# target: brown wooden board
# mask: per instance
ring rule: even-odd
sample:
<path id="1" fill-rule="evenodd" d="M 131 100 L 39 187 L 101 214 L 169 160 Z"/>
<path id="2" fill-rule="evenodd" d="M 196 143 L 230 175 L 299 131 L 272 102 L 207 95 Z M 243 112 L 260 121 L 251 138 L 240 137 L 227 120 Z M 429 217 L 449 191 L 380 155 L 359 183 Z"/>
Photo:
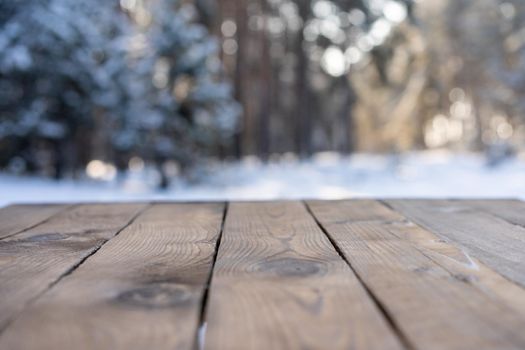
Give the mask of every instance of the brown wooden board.
<path id="1" fill-rule="evenodd" d="M 525 349 L 525 316 L 495 295 L 490 295 L 468 280 L 468 275 L 453 272 L 454 266 L 449 265 L 445 267 L 439 264 L 446 257 L 436 258 L 438 253 L 457 255 L 450 247 L 437 248 L 420 244 L 422 239 L 429 239 L 429 232 L 423 233 L 412 223 L 375 201 L 342 201 L 332 202 L 310 201 L 309 205 L 313 213 L 335 242 L 358 275 L 411 345 L 417 349 Z M 429 250 L 435 250 L 433 255 L 428 254 Z"/>
<path id="2" fill-rule="evenodd" d="M 107 205 L 88 204 L 81 205 L 53 216 L 47 221 L 35 227 L 0 241 L 0 331 L 16 317 L 25 306 L 41 294 L 122 229 L 146 206 L 142 204 L 123 204 Z"/>
<path id="3" fill-rule="evenodd" d="M 0 228 L 9 233 L 0 242 L 0 336 L 0 349 L 165 349 L 198 349 L 203 345 L 197 341 L 198 328 L 206 349 L 525 349 L 525 288 L 518 283 L 523 261 L 521 251 L 523 240 L 522 202 L 511 200 L 392 200 L 386 201 L 356 200 L 352 201 L 308 201 L 308 208 L 301 202 L 232 203 L 228 211 L 222 238 L 220 234 L 225 205 L 221 204 L 90 204 L 69 206 L 14 206 L 0 210 Z"/>
<path id="4" fill-rule="evenodd" d="M 473 200 L 463 201 L 462 199 L 461 203 L 477 208 L 494 215 L 504 219 L 513 224 L 519 225 L 525 228 L 525 202 L 517 200 Z"/>
<path id="5" fill-rule="evenodd" d="M 388 227 L 389 231 L 397 236 L 413 243 L 415 248 L 431 259 L 436 263 L 451 273 L 454 277 L 462 280 L 474 286 L 487 295 L 505 303 L 510 307 L 518 310 L 521 314 L 525 315 L 525 289 L 496 272 L 468 253 L 463 249 L 448 241 L 441 239 L 431 232 L 409 221 L 402 215 L 382 205 L 378 202 L 364 202 L 359 207 L 373 208 L 373 213 L 381 213 L 383 219 L 389 222 Z"/>
<path id="6" fill-rule="evenodd" d="M 0 239 L 16 234 L 24 230 L 31 228 L 55 215 L 60 212 L 65 210 L 71 205 L 11 205 L 0 209 Z"/>
<path id="7" fill-rule="evenodd" d="M 19 349 L 194 349 L 203 294 L 210 272 L 223 217 L 224 204 L 157 204 L 142 213 L 134 222 L 106 244 L 70 275 L 50 290 L 20 316 L 5 332 L 0 338 L 0 348 Z"/>
<path id="8" fill-rule="evenodd" d="M 232 203 L 229 208 L 214 270 L 206 315 L 207 327 L 205 349 L 399 349 L 403 347 L 399 339 L 349 267 L 340 256 L 300 202 L 272 202 L 268 203 Z"/>
<path id="9" fill-rule="evenodd" d="M 504 219 L 468 205 L 461 201 L 439 200 L 388 200 L 386 203 L 412 220 L 443 238 L 454 242 L 464 248 L 467 252 L 504 276 L 520 284 L 525 287 L 525 228 L 509 223 Z"/>

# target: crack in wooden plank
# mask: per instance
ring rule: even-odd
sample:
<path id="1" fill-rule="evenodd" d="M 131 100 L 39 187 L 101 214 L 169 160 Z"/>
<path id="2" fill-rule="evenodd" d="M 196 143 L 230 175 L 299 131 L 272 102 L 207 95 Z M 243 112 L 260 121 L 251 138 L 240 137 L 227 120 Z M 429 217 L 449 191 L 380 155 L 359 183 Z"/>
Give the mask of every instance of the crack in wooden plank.
<path id="1" fill-rule="evenodd" d="M 309 205 L 303 201 L 304 206 L 308 212 L 312 217 L 318 226 L 328 239 L 340 257 L 350 268 L 368 295 L 393 331 L 398 337 L 403 346 L 407 349 L 414 350 L 415 347 L 401 329 L 393 317 L 383 304 L 364 281 L 359 274 L 346 257 L 337 243 L 314 214 Z"/>
<path id="2" fill-rule="evenodd" d="M 469 277 L 462 280 L 468 282 L 472 287 L 479 290 L 490 297 L 499 296 L 502 300 L 497 301 L 503 303 L 503 307 L 517 307 L 525 311 L 525 297 L 519 299 L 522 301 L 517 300 L 520 295 L 512 294 L 523 290 L 523 286 L 517 282 L 491 268 L 471 255 L 465 247 L 458 243 L 446 238 L 444 242 L 455 247 L 468 262 L 467 264 L 460 261 L 449 255 L 415 244 L 415 248 L 432 261 L 449 273 L 452 277 L 456 278 L 461 277 L 453 270 L 458 266 L 476 273 L 476 277 L 481 279 L 480 282 Z M 500 282 L 510 283 L 503 289 L 509 293 L 497 294 L 501 291 L 495 291 L 490 288 L 495 279 L 500 279 Z M 389 203 L 385 200 L 376 200 L 381 204 L 397 214 L 407 218 L 403 213 L 397 210 Z M 410 221 L 421 230 L 430 232 L 433 236 L 440 237 L 435 232 L 419 224 Z M 445 261 L 450 261 L 453 267 L 450 266 L 436 258 L 435 253 Z M 488 278 L 488 281 L 483 281 L 484 276 Z M 509 292 L 511 288 L 515 292 Z M 389 231 L 394 234 L 396 233 Z"/>
<path id="3" fill-rule="evenodd" d="M 523 325 L 524 318 L 512 309 L 512 303 L 505 305 L 495 300 L 499 298 L 487 298 L 479 289 L 470 287 L 470 283 L 477 283 L 478 276 L 490 287 L 515 287 L 484 270 L 485 275 L 472 274 L 459 266 L 456 270 L 440 253 L 464 260 L 460 251 L 450 244 L 436 240 L 434 235 L 416 225 L 387 224 L 383 225 L 366 225 L 350 222 L 340 225 L 332 223 L 345 218 L 383 217 L 387 219 L 400 218 L 398 213 L 371 201 L 315 202 L 307 203 L 329 233 L 340 246 L 342 252 L 355 267 L 392 314 L 414 345 L 423 348 L 440 348 L 440 343 L 436 343 L 434 336 L 441 333 L 450 335 L 441 339 L 452 348 L 476 347 L 477 345 L 505 347 L 521 349 L 525 339 L 519 331 Z M 438 265 L 429 264 L 433 257 L 450 266 L 456 274 L 452 274 Z M 435 332 L 421 332 L 421 326 L 428 323 Z M 429 312 L 436 316 L 431 321 L 428 317 Z M 523 296 L 523 290 L 518 290 L 518 295 Z M 414 247 L 424 248 L 425 254 L 419 249 Z M 433 254 L 432 258 L 425 253 Z M 505 293 L 507 297 L 512 293 Z"/>
<path id="4" fill-rule="evenodd" d="M 223 215 L 220 229 L 218 237 L 215 245 L 215 249 L 210 270 L 205 286 L 201 302 L 201 310 L 199 318 L 199 322 L 195 338 L 195 344 L 193 348 L 200 350 L 204 349 L 206 329 L 206 315 L 209 297 L 213 275 L 213 273 L 217 259 L 219 249 L 224 229 L 227 214 L 229 205 L 229 201 L 224 203 Z"/>
<path id="5" fill-rule="evenodd" d="M 314 348 L 349 349 L 406 349 L 368 295 L 356 276 L 336 250 L 300 201 L 272 201 L 268 202 L 236 202 L 230 204 L 214 273 L 207 314 L 206 349 L 226 348 L 231 349 Z"/>
<path id="6" fill-rule="evenodd" d="M 8 318 L 0 329 L 0 335 L 30 306 L 66 277 L 71 274 L 91 257 L 95 254 L 109 241 L 114 238 L 135 221 L 145 210 L 151 206 L 151 204 L 146 204 L 143 208 L 136 213 L 133 217 L 119 229 L 115 233 L 112 237 L 104 241 L 76 263 L 50 283 L 40 292 L 26 302 L 18 313 Z M 62 214 L 81 205 L 74 205 L 56 214 Z M 52 218 L 55 215 L 42 222 L 42 224 Z M 18 232 L 21 233 L 29 230 L 29 229 Z"/>
<path id="7" fill-rule="evenodd" d="M 69 211 L 79 206 L 79 204 L 70 204 L 72 205 L 67 205 L 62 209 L 46 218 L 18 231 L 15 231 L 5 236 L 1 237 L 0 236 L 0 240 L 4 240 L 16 235 L 23 233 L 46 223 L 57 216 Z M 3 209 L 7 208 L 6 206 L 5 208 L 1 208 Z"/>
<path id="8" fill-rule="evenodd" d="M 485 265 L 519 286 L 525 287 L 525 273 L 521 267 L 525 266 L 523 259 L 524 255 L 522 247 L 525 247 L 524 227 L 512 223 L 494 214 L 469 205 L 464 201 L 432 200 L 388 200 L 380 202 L 439 237 L 452 241 L 457 246 L 462 246 L 474 257 Z"/>
<path id="9" fill-rule="evenodd" d="M 93 256 L 23 313 L 6 331 L 0 339 L 0 348 L 37 348 L 78 347 L 89 349 L 94 347 L 127 349 L 147 347 L 193 349 L 204 288 L 209 273 L 224 213 L 224 203 L 208 204 L 190 205 L 180 204 L 154 205 L 139 216 L 136 221 L 107 243 Z M 101 332 L 108 335 L 99 338 Z"/>
<path id="10" fill-rule="evenodd" d="M 501 201 L 518 203 L 525 206 L 525 202 L 517 199 L 493 200 L 484 201 L 478 200 L 464 200 L 452 199 L 451 202 L 457 202 L 462 205 L 466 206 L 474 211 L 479 211 L 506 222 L 510 224 L 518 227 L 521 229 L 525 228 L 525 222 L 514 221 L 511 217 L 501 214 L 501 212 L 492 210 L 486 207 L 487 202 L 499 202 Z M 523 211 L 525 215 L 525 208 Z"/>

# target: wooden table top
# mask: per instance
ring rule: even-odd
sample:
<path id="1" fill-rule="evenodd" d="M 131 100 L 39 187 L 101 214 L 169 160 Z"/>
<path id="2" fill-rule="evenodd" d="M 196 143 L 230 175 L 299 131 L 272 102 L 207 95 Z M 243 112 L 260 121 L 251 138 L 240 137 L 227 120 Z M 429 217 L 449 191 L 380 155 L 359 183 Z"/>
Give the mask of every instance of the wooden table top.
<path id="1" fill-rule="evenodd" d="M 349 200 L 345 201 L 309 201 L 207 203 L 152 203 L 45 205 L 15 205 L 0 209 L 0 349 L 416 349 L 525 349 L 525 203 L 515 200 Z"/>

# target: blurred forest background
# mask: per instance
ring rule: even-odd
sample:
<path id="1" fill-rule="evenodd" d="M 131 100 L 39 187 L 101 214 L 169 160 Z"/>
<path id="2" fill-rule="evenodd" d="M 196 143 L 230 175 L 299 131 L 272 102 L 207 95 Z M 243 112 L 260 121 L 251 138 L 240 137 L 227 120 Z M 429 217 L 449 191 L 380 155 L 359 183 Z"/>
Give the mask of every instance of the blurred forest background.
<path id="1" fill-rule="evenodd" d="M 525 149 L 525 2 L 518 0 L 122 0 L 0 0 L 0 167 L 10 172 L 36 174 L 59 178 L 88 175 L 94 178 L 112 178 L 127 170 L 153 166 L 161 173 L 160 187 L 167 186 L 170 177 L 182 173 L 209 158 L 231 159 L 254 155 L 264 160 L 288 156 L 308 157 L 321 151 L 398 153 L 414 150 L 442 148 L 454 150 L 486 152 L 492 162 Z"/>

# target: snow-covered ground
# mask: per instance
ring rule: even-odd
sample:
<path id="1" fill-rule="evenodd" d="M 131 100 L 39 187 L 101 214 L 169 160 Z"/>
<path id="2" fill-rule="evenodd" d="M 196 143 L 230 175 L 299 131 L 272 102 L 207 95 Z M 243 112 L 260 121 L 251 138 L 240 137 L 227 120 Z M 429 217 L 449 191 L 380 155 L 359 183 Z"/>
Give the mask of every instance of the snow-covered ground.
<path id="1" fill-rule="evenodd" d="M 137 174 L 131 173 L 124 182 L 67 181 L 57 182 L 52 180 L 0 174 L 0 205 L 17 202 L 60 202 L 150 200 L 253 200 L 310 198 L 329 199 L 364 197 L 428 197 L 432 198 L 449 197 L 455 198 L 468 197 L 509 197 L 525 199 L 525 160 L 518 157 L 507 160 L 495 167 L 488 167 L 483 156 L 470 154 L 453 154 L 442 152 L 422 152 L 399 156 L 357 155 L 345 157 L 330 153 L 319 154 L 306 162 L 291 159 L 263 164 L 255 159 L 247 158 L 241 162 L 211 165 L 199 182 L 192 183 L 179 179 L 174 181 L 170 189 L 163 192 L 151 188 L 144 179 L 144 172 Z"/>

